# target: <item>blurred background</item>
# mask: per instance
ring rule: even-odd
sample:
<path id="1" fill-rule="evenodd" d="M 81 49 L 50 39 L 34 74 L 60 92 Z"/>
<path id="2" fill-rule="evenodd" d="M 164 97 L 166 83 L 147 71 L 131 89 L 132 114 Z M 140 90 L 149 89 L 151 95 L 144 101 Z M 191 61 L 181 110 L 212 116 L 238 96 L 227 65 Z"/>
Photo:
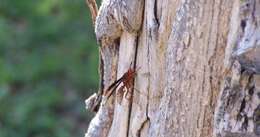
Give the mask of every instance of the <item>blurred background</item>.
<path id="1" fill-rule="evenodd" d="M 95 37 L 90 14 L 84 0 L 0 0 L 0 137 L 83 137 L 87 129 L 90 119 L 94 115 L 85 110 L 84 100 L 92 93 L 97 91 L 98 85 L 98 48 Z"/>

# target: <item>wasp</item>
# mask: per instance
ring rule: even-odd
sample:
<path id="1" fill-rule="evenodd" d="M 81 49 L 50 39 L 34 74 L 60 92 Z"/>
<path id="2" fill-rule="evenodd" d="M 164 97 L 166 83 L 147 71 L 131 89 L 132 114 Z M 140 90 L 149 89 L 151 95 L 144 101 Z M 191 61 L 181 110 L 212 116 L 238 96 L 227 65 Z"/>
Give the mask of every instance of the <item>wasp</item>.
<path id="1" fill-rule="evenodd" d="M 131 87 L 134 79 L 136 75 L 136 70 L 131 68 L 130 68 L 121 76 L 123 77 L 121 77 L 110 85 L 107 89 L 104 95 L 106 97 L 107 97 L 108 100 L 110 96 L 111 96 L 121 83 L 122 83 L 122 85 L 119 89 L 119 91 L 122 91 L 125 87 L 127 92 L 126 95 L 131 89 Z"/>

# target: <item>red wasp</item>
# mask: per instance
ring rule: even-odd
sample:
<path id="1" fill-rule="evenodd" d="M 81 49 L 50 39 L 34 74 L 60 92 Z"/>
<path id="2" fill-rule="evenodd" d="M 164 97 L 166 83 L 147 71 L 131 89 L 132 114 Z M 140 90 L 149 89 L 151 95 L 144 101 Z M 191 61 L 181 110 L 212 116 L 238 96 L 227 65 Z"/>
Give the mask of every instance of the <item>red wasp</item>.
<path id="1" fill-rule="evenodd" d="M 123 83 L 123 84 L 119 89 L 119 91 L 123 89 L 124 88 L 126 88 L 128 92 L 129 91 L 130 91 L 132 83 L 136 75 L 136 71 L 134 69 L 130 68 L 129 68 L 127 72 L 124 73 L 122 77 L 121 77 L 110 85 L 107 90 L 106 89 L 105 95 L 107 98 L 108 99 L 113 93 L 120 84 Z"/>

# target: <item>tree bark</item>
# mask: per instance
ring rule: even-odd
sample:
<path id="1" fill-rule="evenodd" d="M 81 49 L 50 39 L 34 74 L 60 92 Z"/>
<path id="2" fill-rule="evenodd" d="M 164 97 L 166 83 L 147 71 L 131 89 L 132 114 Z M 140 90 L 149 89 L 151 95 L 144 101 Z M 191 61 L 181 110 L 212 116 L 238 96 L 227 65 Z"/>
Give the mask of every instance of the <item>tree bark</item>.
<path id="1" fill-rule="evenodd" d="M 254 0 L 137 0 L 103 0 L 95 24 L 95 30 L 97 38 L 101 45 L 101 75 L 101 89 L 102 101 L 97 113 L 91 122 L 85 137 L 214 137 L 255 137 L 260 135 L 260 40 L 260 0 Z M 109 99 L 104 94 L 111 83 L 123 75 L 130 68 L 135 69 L 137 74 L 130 88 L 124 88 L 124 82 L 119 86 L 125 89 L 118 88 Z"/>

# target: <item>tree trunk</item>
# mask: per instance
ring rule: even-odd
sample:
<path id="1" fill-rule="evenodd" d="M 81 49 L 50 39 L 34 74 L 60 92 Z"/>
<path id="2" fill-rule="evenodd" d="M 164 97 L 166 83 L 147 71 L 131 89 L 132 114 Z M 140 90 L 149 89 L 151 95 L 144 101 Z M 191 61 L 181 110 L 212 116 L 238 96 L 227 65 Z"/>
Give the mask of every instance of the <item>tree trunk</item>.
<path id="1" fill-rule="evenodd" d="M 260 0 L 133 0 L 103 0 L 96 21 L 95 33 L 100 44 L 101 64 L 101 82 L 100 95 L 103 99 L 96 115 L 91 122 L 85 137 L 213 137 L 255 137 L 260 135 L 260 39 Z M 137 74 L 129 89 L 123 81 L 109 99 L 106 95 L 109 86 L 127 72 L 130 68 L 135 69 Z M 87 102 L 89 106 L 90 98 Z"/>

